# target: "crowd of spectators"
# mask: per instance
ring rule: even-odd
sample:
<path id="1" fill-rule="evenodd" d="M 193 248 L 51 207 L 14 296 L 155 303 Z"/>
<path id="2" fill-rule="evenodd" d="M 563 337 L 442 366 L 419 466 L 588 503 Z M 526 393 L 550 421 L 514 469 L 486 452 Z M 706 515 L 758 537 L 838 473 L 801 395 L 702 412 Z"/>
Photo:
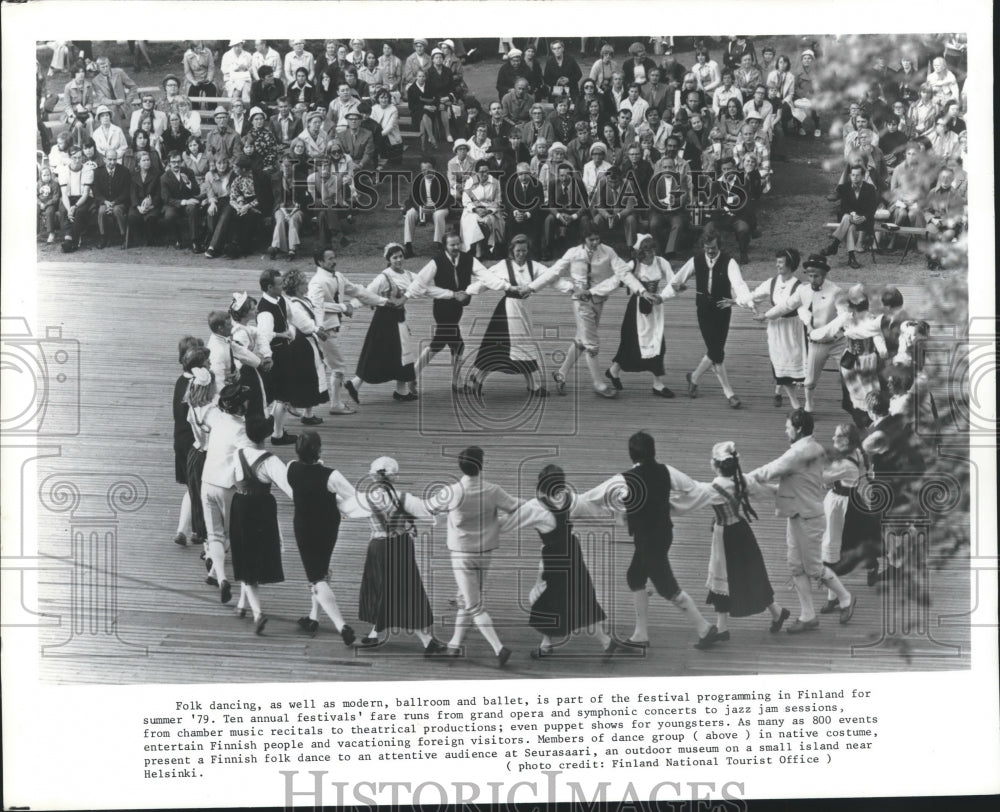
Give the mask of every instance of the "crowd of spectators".
<path id="1" fill-rule="evenodd" d="M 561 40 L 550 40 L 543 58 L 537 41 L 501 40 L 494 98 L 470 94 L 462 76 L 467 54 L 461 40 L 413 40 L 411 54 L 396 54 L 392 43 L 327 40 L 312 54 L 305 40 L 188 42 L 178 71 L 165 74 L 156 88 L 143 88 L 105 55 L 93 60 L 92 43 L 54 43 L 50 77 L 38 68 L 39 230 L 71 252 L 88 232 L 96 233 L 98 245 L 170 244 L 207 255 L 242 255 L 261 248 L 294 258 L 307 234 L 344 243 L 356 224 L 357 172 L 401 167 L 406 142 L 414 172 L 403 222 L 406 253 L 413 256 L 416 228 L 433 222 L 433 243 L 440 243 L 446 219 L 457 220 L 465 251 L 499 254 L 515 234 L 525 234 L 538 257 L 556 255 L 593 223 L 609 241 L 629 247 L 640 230 L 652 232 L 660 254 L 669 257 L 688 248 L 698 228 L 710 221 L 732 233 L 743 263 L 760 231 L 758 211 L 773 191 L 791 140 L 824 136 L 818 108 L 820 43 L 807 40 L 790 55 L 766 42 L 735 35 L 721 44 L 696 40 L 691 64 L 680 64 L 669 36 L 634 42 L 623 55 L 605 41 L 592 65 L 581 64 Z M 942 37 L 935 52 L 878 56 L 859 81 L 864 96 L 844 101 L 843 171 L 832 195 L 839 220 L 827 256 L 845 246 L 851 267 L 866 250 L 889 251 L 916 232 L 927 241 L 956 239 L 966 225 L 966 106 L 961 38 Z M 57 105 L 45 88 L 54 70 L 69 76 Z M 267 246 L 257 244 L 263 231 L 271 237 Z"/>

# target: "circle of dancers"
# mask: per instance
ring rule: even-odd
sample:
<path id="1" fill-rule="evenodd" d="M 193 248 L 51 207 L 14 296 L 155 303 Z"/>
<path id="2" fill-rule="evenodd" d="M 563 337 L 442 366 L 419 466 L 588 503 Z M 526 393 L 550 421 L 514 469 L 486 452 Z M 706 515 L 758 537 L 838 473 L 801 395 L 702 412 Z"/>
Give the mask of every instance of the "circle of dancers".
<path id="1" fill-rule="evenodd" d="M 297 621 L 301 632 L 315 635 L 325 614 L 347 647 L 377 648 L 394 628 L 414 632 L 428 657 L 462 657 L 467 633 L 474 625 L 501 668 L 511 659 L 486 606 L 491 559 L 506 535 L 536 531 L 541 546 L 537 578 L 529 593 L 529 625 L 541 636 L 532 658 L 553 657 L 576 632 L 595 637 L 606 658 L 641 653 L 652 645 L 648 617 L 653 593 L 674 604 L 694 629 L 696 649 L 707 649 L 731 639 L 730 619 L 768 613 L 770 633 L 802 634 L 820 628 L 811 588 L 819 582 L 828 592 L 819 614 L 837 614 L 840 624 L 851 622 L 858 599 L 839 578 L 864 564 L 870 586 L 880 579 L 880 558 L 890 568 L 904 565 L 901 550 L 883 550 L 879 518 L 866 508 L 865 479 L 880 478 L 899 489 L 898 474 L 923 471 L 923 458 L 909 424 L 934 407 L 921 369 L 919 343 L 929 333 L 926 322 L 908 319 L 899 290 L 887 287 L 876 315 L 863 284 L 844 290 L 829 280 L 825 256 L 813 253 L 802 264 L 807 283 L 794 276 L 802 257 L 791 247 L 776 253 L 775 275 L 750 291 L 735 260 L 720 249 L 718 235 L 709 225 L 698 252 L 675 273 L 648 235 L 637 233 L 629 261 L 604 244 L 597 229 L 584 229 L 580 244 L 548 267 L 531 259 L 527 239 L 512 239 L 508 258 L 488 269 L 462 247 L 459 233 L 446 233 L 440 254 L 416 273 L 405 269 L 406 249 L 395 242 L 384 249 L 386 268 L 364 287 L 339 272 L 333 249 L 316 252 L 314 276 L 268 269 L 259 274 L 260 298 L 236 292 L 228 308 L 208 314 L 209 340 L 185 336 L 178 345 L 182 372 L 173 391 L 175 478 L 185 489 L 175 543 L 202 544 L 207 582 L 227 605 L 240 585 L 236 609 L 262 635 L 267 624 L 264 586 L 284 581 L 276 489 L 292 501 L 294 538 L 309 588 L 310 611 Z M 400 489 L 398 461 L 380 455 L 357 484 L 322 459 L 319 406 L 342 416 L 356 413 L 364 384 L 394 383 L 394 401 L 418 400 L 421 371 L 446 347 L 451 355 L 453 392 L 481 395 L 486 377 L 496 371 L 524 376 L 528 397 L 549 396 L 533 334 L 530 298 L 547 289 L 570 296 L 577 330 L 561 368 L 552 372 L 555 395 L 564 394 L 570 369 L 583 357 L 596 395 L 614 399 L 623 389 L 622 372 L 649 372 L 654 397 L 675 398 L 665 381 L 664 301 L 684 293 L 692 279 L 705 356 L 686 377 L 688 398 L 698 397 L 700 378 L 711 368 L 730 407 L 741 408 L 724 365 L 732 307 L 748 308 L 766 327 L 776 407 L 791 406 L 783 427 L 788 451 L 745 474 L 738 444 L 730 440 L 715 443 L 710 453 L 711 481 L 702 483 L 658 459 L 654 437 L 643 430 L 628 437 L 621 473 L 585 490 L 554 463 L 540 468 L 534 497 L 523 501 L 485 478 L 486 452 L 474 445 L 457 454 L 458 482 L 417 496 Z M 634 603 L 635 627 L 628 637 L 614 636 L 587 567 L 573 522 L 621 518 L 635 546 L 625 579 Z M 442 518 L 457 594 L 452 637 L 440 641 L 414 550 L 418 523 L 435 524 Z M 670 564 L 674 517 L 705 509 L 714 514 L 706 588 L 714 623 L 677 581 Z M 344 520 L 367 521 L 371 533 L 361 579 L 358 616 L 369 628 L 360 635 L 346 622 L 329 579 L 340 528 Z M 770 506 L 786 521 L 787 568 L 799 606 L 797 612 L 778 603 L 751 522 Z M 852 421 L 834 426 L 829 451 L 815 438 L 814 396 L 820 373 L 831 355 L 839 359 L 843 408 Z M 487 289 L 501 293 L 467 379 L 461 377 L 465 347 L 460 321 L 469 300 Z M 599 328 L 604 302 L 621 286 L 629 292 L 616 355 L 603 372 L 599 363 Z M 375 310 L 352 378 L 338 338 L 344 321 L 363 304 Z M 434 325 L 431 342 L 419 356 L 405 317 L 409 302 L 431 297 Z M 294 446 L 295 458 L 287 464 L 266 446 Z M 296 415 L 305 427 L 296 435 L 286 429 Z"/>

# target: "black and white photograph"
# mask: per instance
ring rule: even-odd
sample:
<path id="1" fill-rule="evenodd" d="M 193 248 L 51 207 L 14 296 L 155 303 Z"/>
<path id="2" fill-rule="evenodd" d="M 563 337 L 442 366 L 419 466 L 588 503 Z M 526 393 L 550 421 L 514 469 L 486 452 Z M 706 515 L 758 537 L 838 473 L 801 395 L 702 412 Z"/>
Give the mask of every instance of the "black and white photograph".
<path id="1" fill-rule="evenodd" d="M 913 776 L 866 776 L 826 791 L 869 796 L 997 793 L 995 425 L 996 350 L 991 10 L 987 3 L 957 2 L 950 20 L 923 2 L 911 25 L 862 4 L 698 4 L 563 2 L 134 3 L 106 29 L 96 22 L 125 4 L 44 2 L 3 7 L 4 167 L 2 365 L 4 730 L 5 804 L 35 808 L 375 805 L 422 802 L 491 804 L 632 799 L 744 805 L 755 797 L 817 797 L 817 777 L 910 761 Z M 67 782 L 25 770 L 49 734 L 26 729 L 34 712 L 59 721 Z M 110 790 L 85 730 L 101 730 L 118 763 Z M 932 729 L 946 731 L 930 756 L 919 745 Z M 244 31 L 274 39 L 195 38 Z M 145 34 L 153 39 L 75 39 L 84 36 Z M 388 769 L 407 789 L 380 788 Z M 19 201 L 35 190 L 34 222 Z M 893 33 L 949 26 L 957 33 Z"/>

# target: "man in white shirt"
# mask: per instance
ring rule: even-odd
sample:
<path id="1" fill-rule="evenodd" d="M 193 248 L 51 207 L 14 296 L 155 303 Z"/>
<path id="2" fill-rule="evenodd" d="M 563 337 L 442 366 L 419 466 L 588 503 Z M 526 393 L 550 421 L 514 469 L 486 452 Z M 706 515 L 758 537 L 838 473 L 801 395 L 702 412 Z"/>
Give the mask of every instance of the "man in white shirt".
<path id="1" fill-rule="evenodd" d="M 777 482 L 776 514 L 787 518 L 786 540 L 788 561 L 795 590 L 800 602 L 800 615 L 786 630 L 791 634 L 816 630 L 819 625 L 813 601 L 811 579 L 817 579 L 836 595 L 839 603 L 841 625 L 849 622 L 855 610 L 856 598 L 849 593 L 835 574 L 823 564 L 821 552 L 825 520 L 823 502 L 826 492 L 822 476 L 826 457 L 825 449 L 813 437 L 814 422 L 811 414 L 801 409 L 790 412 L 785 425 L 785 433 L 790 445 L 789 450 L 775 460 L 747 474 L 746 479 L 761 485 Z"/>
<path id="2" fill-rule="evenodd" d="M 255 40 L 255 50 L 251 58 L 251 75 L 253 80 L 256 81 L 260 78 L 259 73 L 259 68 L 266 65 L 272 68 L 274 76 L 280 76 L 282 72 L 282 61 L 279 54 L 275 49 L 271 48 L 267 40 Z"/>
<path id="3" fill-rule="evenodd" d="M 321 323 L 323 334 L 320 338 L 320 343 L 329 373 L 329 386 L 331 394 L 330 414 L 352 414 L 356 411 L 342 400 L 342 389 L 344 382 L 345 362 L 339 344 L 339 335 L 344 317 L 350 318 L 353 314 L 352 298 L 356 298 L 368 306 L 384 306 L 390 303 L 387 298 L 370 293 L 364 286 L 355 285 L 343 274 L 336 270 L 337 260 L 335 250 L 328 248 L 319 248 L 314 252 L 315 272 L 309 283 L 307 295 L 316 313 L 322 315 Z M 356 391 L 348 380 L 347 389 L 352 399 L 357 403 L 359 399 Z"/>
<path id="4" fill-rule="evenodd" d="M 732 389 L 724 361 L 733 303 L 750 309 L 753 300 L 736 260 L 720 250 L 718 234 L 713 225 L 709 224 L 703 231 L 703 251 L 695 253 L 675 276 L 671 286 L 678 292 L 685 290 L 688 279 L 695 276 L 696 292 L 696 309 L 699 328 L 706 347 L 706 353 L 694 371 L 686 374 L 689 398 L 697 398 L 698 380 L 710 367 L 714 370 L 731 408 L 738 409 L 743 405 Z"/>
<path id="5" fill-rule="evenodd" d="M 619 111 L 627 109 L 631 111 L 632 115 L 631 120 L 633 126 L 637 126 L 645 120 L 646 113 L 649 108 L 648 102 L 640 96 L 640 85 L 633 83 L 628 88 L 627 97 L 620 102 L 619 107 Z"/>
<path id="6" fill-rule="evenodd" d="M 763 319 L 772 320 L 796 311 L 809 332 L 825 326 L 846 312 L 846 292 L 828 279 L 829 265 L 822 255 L 812 254 L 803 264 L 803 268 L 810 281 L 810 285 L 800 285 L 786 300 L 783 305 L 775 305 L 763 314 Z M 815 392 L 821 372 L 831 354 L 838 358 L 841 354 L 845 343 L 842 335 L 820 341 L 808 340 L 806 364 L 805 393 L 805 412 L 814 413 L 814 402 Z"/>
<path id="7" fill-rule="evenodd" d="M 208 324 L 211 334 L 205 345 L 210 352 L 209 367 L 219 387 L 238 381 L 240 368 L 244 365 L 257 369 L 262 362 L 255 354 L 238 343 L 231 341 L 232 321 L 230 314 L 226 311 L 211 311 L 208 316 Z"/>
<path id="8" fill-rule="evenodd" d="M 207 533 L 207 559 L 211 565 L 207 583 L 219 586 L 221 603 L 228 603 L 231 598 L 231 587 L 225 572 L 226 553 L 229 546 L 229 521 L 232 499 L 235 492 L 235 474 L 232 462 L 235 451 L 250 444 L 245 432 L 244 417 L 248 405 L 249 388 L 238 384 L 228 384 L 219 394 L 218 409 L 210 411 L 204 419 L 209 431 L 205 463 L 202 475 L 201 495 Z"/>
<path id="9" fill-rule="evenodd" d="M 406 300 L 429 295 L 433 300 L 432 308 L 435 325 L 431 340 L 422 352 L 415 365 L 417 375 L 439 352 L 448 346 L 452 359 L 452 390 L 459 393 L 465 386 L 458 384 L 465 344 L 460 327 L 464 308 L 472 298 L 466 291 L 474 277 L 487 271 L 471 252 L 461 252 L 462 237 L 456 231 L 450 231 L 445 235 L 444 250 L 421 269 L 405 293 Z"/>
<path id="10" fill-rule="evenodd" d="M 446 652 L 448 656 L 461 656 L 461 645 L 470 623 L 474 624 L 493 649 L 499 668 L 503 668 L 513 652 L 502 644 L 485 609 L 483 595 L 492 552 L 499 546 L 500 512 L 512 513 L 521 502 L 496 485 L 481 479 L 484 457 L 483 449 L 472 445 L 459 453 L 458 462 L 462 475 L 457 487 L 440 492 L 447 512 L 447 546 L 450 552 L 453 572 L 459 592 L 459 608 L 456 615 L 454 632 Z"/>
<path id="11" fill-rule="evenodd" d="M 576 335 L 559 370 L 553 372 L 557 393 L 563 396 L 568 373 L 582 355 L 591 374 L 595 393 L 606 398 L 615 398 L 618 392 L 605 382 L 597 360 L 600 346 L 598 331 L 601 316 L 607 296 L 593 293 L 593 288 L 615 275 L 627 273 L 631 266 L 620 258 L 614 250 L 602 243 L 599 231 L 595 225 L 589 224 L 584 230 L 581 245 L 571 248 L 551 267 L 561 274 L 569 271 L 569 279 L 558 282 L 556 287 L 565 292 L 572 291 L 574 315 L 576 322 Z"/>
<path id="12" fill-rule="evenodd" d="M 64 234 L 62 249 L 65 253 L 74 251 L 80 246 L 80 241 L 94 214 L 94 204 L 92 188 L 94 177 L 93 167 L 84 164 L 82 150 L 79 146 L 73 145 L 69 151 L 69 163 L 58 168 L 56 175 L 61 189 L 62 207 L 60 213 Z"/>
<path id="13" fill-rule="evenodd" d="M 288 371 L 293 368 L 292 353 L 292 343 L 296 336 L 296 329 L 289 319 L 290 305 L 283 293 L 283 280 L 280 272 L 274 269 L 267 269 L 261 273 L 259 281 L 262 297 L 258 304 L 257 326 L 258 330 L 257 350 L 262 359 L 261 371 L 266 374 L 265 384 L 269 397 L 273 399 L 274 429 L 271 440 L 272 445 L 293 445 L 298 437 L 284 430 L 288 402 L 295 383 L 289 380 Z"/>

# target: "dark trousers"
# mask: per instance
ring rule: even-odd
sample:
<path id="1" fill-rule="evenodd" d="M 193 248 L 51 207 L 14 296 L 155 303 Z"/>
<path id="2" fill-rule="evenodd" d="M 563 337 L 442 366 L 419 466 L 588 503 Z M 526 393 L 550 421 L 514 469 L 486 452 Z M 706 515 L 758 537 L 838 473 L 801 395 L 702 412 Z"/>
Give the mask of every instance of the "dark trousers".
<path id="1" fill-rule="evenodd" d="M 715 364 L 722 363 L 725 358 L 725 347 L 729 331 L 731 316 L 731 308 L 718 309 L 716 300 L 699 294 L 697 300 L 697 320 L 702 337 L 705 344 L 707 357 Z"/>
<path id="2" fill-rule="evenodd" d="M 185 206 L 164 206 L 163 217 L 166 233 L 173 236 L 176 243 L 197 243 L 199 235 L 199 217 L 200 207 L 196 204 L 189 204 Z M 187 237 L 184 236 L 184 223 L 185 217 L 187 221 Z"/>
<path id="3" fill-rule="evenodd" d="M 132 206 L 129 211 L 128 220 L 130 235 L 135 235 L 140 228 L 143 232 L 147 246 L 154 245 L 156 237 L 156 228 L 159 215 L 159 211 L 155 208 L 144 214 L 140 212 L 136 206 Z"/>
<path id="4" fill-rule="evenodd" d="M 78 243 L 81 237 L 90 224 L 94 214 L 94 203 L 91 197 L 82 203 L 78 205 L 72 223 L 69 219 L 68 212 L 61 207 L 59 214 L 64 237 L 71 239 L 74 243 Z M 70 197 L 71 205 L 77 204 L 79 197 Z"/>

